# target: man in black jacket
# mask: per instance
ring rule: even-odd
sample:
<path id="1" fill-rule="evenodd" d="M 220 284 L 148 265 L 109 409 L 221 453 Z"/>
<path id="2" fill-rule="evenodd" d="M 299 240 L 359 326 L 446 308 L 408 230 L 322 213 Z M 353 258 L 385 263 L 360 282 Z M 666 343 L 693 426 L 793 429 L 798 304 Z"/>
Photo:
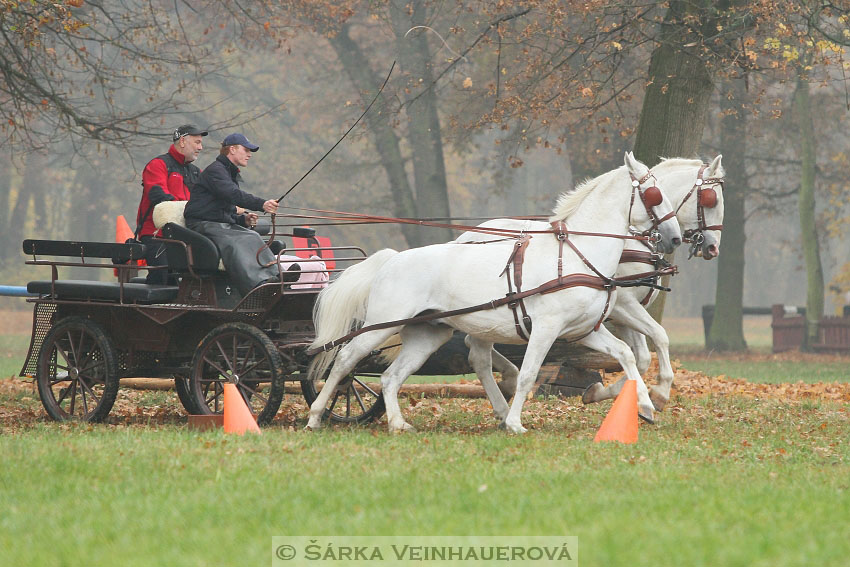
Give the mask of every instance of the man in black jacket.
<path id="1" fill-rule="evenodd" d="M 264 243 L 259 234 L 247 227 L 255 226 L 258 216 L 255 212 L 237 213 L 237 206 L 252 211 L 264 211 L 273 214 L 279 206 L 276 200 L 264 200 L 240 189 L 240 167 L 245 167 L 252 155 L 260 148 L 248 140 L 243 134 L 235 133 L 227 136 L 222 143 L 220 154 L 201 174 L 192 191 L 184 212 L 187 227 L 203 234 L 214 241 L 220 252 L 224 266 L 238 291 L 244 296 L 253 288 L 266 281 L 279 281 L 279 273 L 274 254 L 267 248 L 263 248 L 257 259 L 257 251 L 263 247 Z"/>

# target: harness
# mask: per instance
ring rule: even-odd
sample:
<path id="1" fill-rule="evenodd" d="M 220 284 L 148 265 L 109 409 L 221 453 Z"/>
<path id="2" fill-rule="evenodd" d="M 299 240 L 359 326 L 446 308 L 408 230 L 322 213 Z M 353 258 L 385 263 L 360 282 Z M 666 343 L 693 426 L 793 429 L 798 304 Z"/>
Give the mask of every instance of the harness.
<path id="1" fill-rule="evenodd" d="M 517 335 L 526 342 L 532 330 L 532 322 L 522 299 L 534 295 L 550 293 L 573 287 L 587 287 L 607 291 L 606 302 L 598 320 L 591 330 L 570 342 L 580 340 L 599 328 L 605 320 L 614 288 L 623 287 L 647 286 L 653 289 L 670 290 L 657 284 L 658 276 L 675 273 L 675 267 L 671 266 L 620 278 L 606 276 L 595 267 L 569 238 L 570 232 L 563 221 L 552 221 L 552 230 L 547 232 L 554 235 L 559 243 L 557 266 L 557 277 L 529 290 L 522 291 L 522 269 L 525 252 L 531 239 L 530 234 L 522 234 L 518 236 L 504 269 L 501 273 L 507 276 L 508 293 L 504 297 L 480 304 L 454 310 L 426 313 L 415 317 L 369 325 L 351 332 L 322 346 L 307 350 L 307 355 L 329 350 L 365 332 L 398 326 L 436 320 L 507 305 L 513 313 Z M 650 177 L 651 172 L 639 180 L 632 180 L 633 189 L 629 212 L 629 220 L 636 191 L 653 222 L 651 228 L 632 238 L 643 240 L 654 237 L 658 225 L 675 215 L 674 210 L 660 219 L 651 209 L 661 203 L 661 193 L 655 185 L 642 192 L 639 186 Z M 563 252 L 565 242 L 578 257 L 594 274 L 563 274 Z M 619 238 L 625 238 L 621 235 L 575 231 L 571 234 Z M 657 191 L 658 202 L 654 202 L 656 197 L 652 194 L 644 196 L 651 188 Z"/>
<path id="2" fill-rule="evenodd" d="M 703 179 L 703 173 L 708 166 L 704 164 L 700 167 L 695 183 L 675 211 L 677 213 L 688 199 L 696 192 L 697 220 L 699 226 L 695 229 L 689 229 L 683 232 L 683 241 L 691 243 L 689 254 L 689 259 L 694 255 L 704 240 L 704 231 L 711 230 L 722 231 L 723 224 L 707 226 L 705 220 L 705 208 L 715 208 L 717 201 L 717 196 L 714 186 L 723 186 L 724 178 L 711 178 Z"/>
<path id="3" fill-rule="evenodd" d="M 654 284 L 658 284 L 658 280 L 661 275 L 674 275 L 678 272 L 678 268 L 665 259 L 662 254 L 648 250 L 631 250 L 625 249 L 620 257 L 620 264 L 635 263 L 646 264 L 652 266 L 652 270 L 637 275 L 651 278 Z M 644 306 L 648 305 L 654 292 L 659 287 L 650 287 L 645 296 L 641 299 L 640 304 Z"/>

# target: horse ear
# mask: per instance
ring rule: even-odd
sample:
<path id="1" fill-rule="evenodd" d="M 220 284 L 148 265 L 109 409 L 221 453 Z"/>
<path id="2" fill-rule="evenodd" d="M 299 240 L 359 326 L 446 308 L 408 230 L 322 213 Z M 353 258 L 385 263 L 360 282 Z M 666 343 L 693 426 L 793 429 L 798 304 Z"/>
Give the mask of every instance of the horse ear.
<path id="1" fill-rule="evenodd" d="M 722 158 L 722 154 L 720 154 L 711 162 L 706 171 L 705 177 L 723 177 L 723 170 L 721 162 Z"/>
<path id="2" fill-rule="evenodd" d="M 635 158 L 632 152 L 626 152 L 624 158 L 624 162 L 630 173 L 634 178 L 639 179 L 644 176 L 648 169 L 647 167 Z"/>

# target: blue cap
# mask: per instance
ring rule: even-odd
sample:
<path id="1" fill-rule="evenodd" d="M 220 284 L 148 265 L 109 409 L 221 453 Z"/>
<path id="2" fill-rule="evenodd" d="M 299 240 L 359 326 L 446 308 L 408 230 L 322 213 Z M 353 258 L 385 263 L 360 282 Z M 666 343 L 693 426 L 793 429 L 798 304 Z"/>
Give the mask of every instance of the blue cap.
<path id="1" fill-rule="evenodd" d="M 227 136 L 222 143 L 222 146 L 238 145 L 242 145 L 252 152 L 256 152 L 259 148 L 259 146 L 252 143 L 241 133 L 232 133 Z"/>

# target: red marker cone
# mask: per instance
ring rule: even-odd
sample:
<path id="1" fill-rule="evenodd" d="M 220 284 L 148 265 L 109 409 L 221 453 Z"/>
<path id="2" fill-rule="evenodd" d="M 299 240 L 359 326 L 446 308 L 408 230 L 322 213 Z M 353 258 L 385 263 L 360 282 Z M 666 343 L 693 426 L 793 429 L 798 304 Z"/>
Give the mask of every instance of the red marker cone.
<path id="1" fill-rule="evenodd" d="M 224 383 L 223 420 L 223 425 L 225 433 L 235 433 L 242 436 L 245 432 L 252 432 L 262 434 L 253 415 L 235 385 L 231 383 Z"/>
<path id="2" fill-rule="evenodd" d="M 116 231 L 115 242 L 121 244 L 125 243 L 128 239 L 134 238 L 134 234 L 127 221 L 123 215 L 119 215 L 116 220 Z"/>
<path id="3" fill-rule="evenodd" d="M 638 411 L 636 381 L 632 380 L 627 380 L 609 412 L 603 421 L 595 437 L 593 442 L 608 441 L 617 441 L 627 444 L 635 443 L 638 439 Z"/>

